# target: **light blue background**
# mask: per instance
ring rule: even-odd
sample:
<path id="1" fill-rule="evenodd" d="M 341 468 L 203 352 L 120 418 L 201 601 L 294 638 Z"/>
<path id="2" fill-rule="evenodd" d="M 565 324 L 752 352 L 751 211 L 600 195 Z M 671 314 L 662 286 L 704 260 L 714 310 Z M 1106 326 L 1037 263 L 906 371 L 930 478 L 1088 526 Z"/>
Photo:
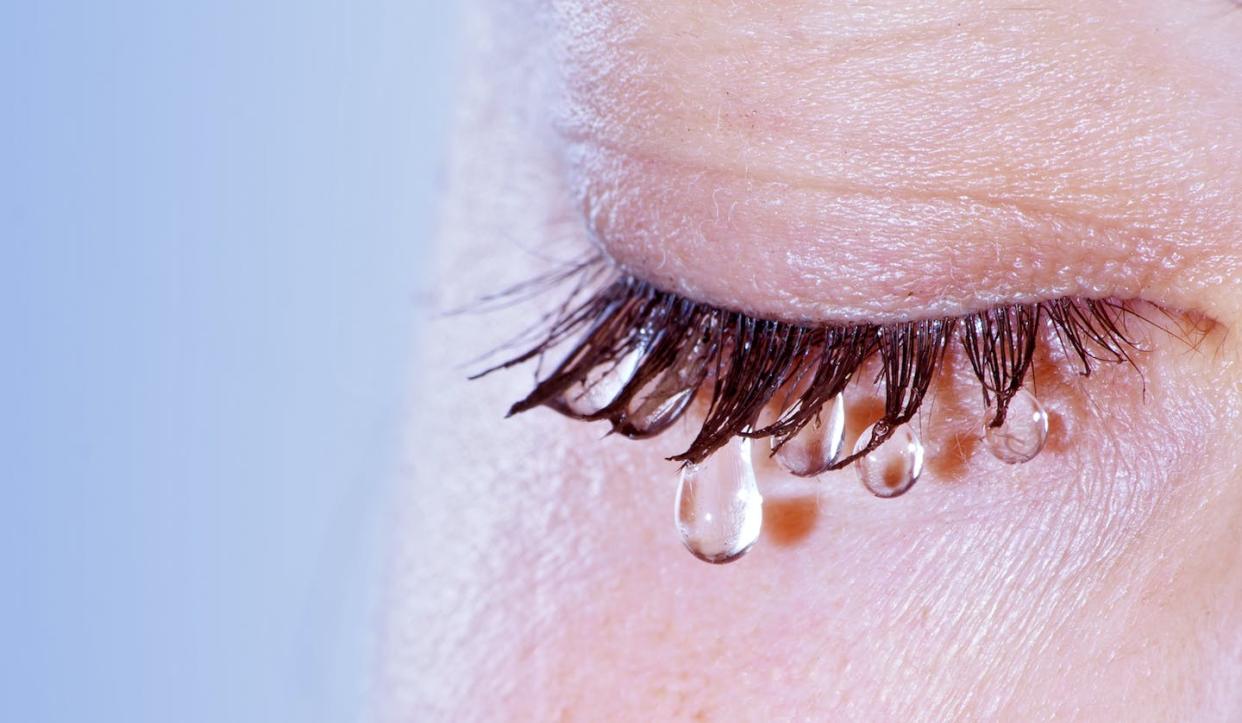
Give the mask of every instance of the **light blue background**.
<path id="1" fill-rule="evenodd" d="M 8 2 L 0 3 L 0 218 L 3 222 L 0 307 L 1 449 L 0 721 L 306 721 L 355 719 L 366 692 L 380 542 L 377 525 L 398 463 L 422 253 L 432 224 L 435 178 L 453 85 L 455 10 L 426 0 Z"/>

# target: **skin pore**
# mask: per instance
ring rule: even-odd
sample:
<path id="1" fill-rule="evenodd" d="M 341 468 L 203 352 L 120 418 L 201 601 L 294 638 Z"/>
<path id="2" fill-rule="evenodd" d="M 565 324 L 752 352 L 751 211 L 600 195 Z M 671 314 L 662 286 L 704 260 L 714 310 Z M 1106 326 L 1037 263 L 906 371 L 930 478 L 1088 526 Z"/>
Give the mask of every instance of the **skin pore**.
<path id="1" fill-rule="evenodd" d="M 765 536 L 743 560 L 720 568 L 696 562 L 678 543 L 671 521 L 677 466 L 662 459 L 686 447 L 692 424 L 637 443 L 541 409 L 505 421 L 504 410 L 531 388 L 529 368 L 467 383 L 465 363 L 529 327 L 539 310 L 522 304 L 485 315 L 435 316 L 422 334 L 405 493 L 395 511 L 377 707 L 383 720 L 944 720 L 948 719 L 1231 720 L 1242 708 L 1242 379 L 1235 329 L 1242 316 L 1242 15 L 1233 2 L 1147 0 L 1120 2 L 743 2 L 534 0 L 474 4 L 466 43 L 474 49 L 463 83 L 436 252 L 434 310 L 459 307 L 599 243 L 632 273 L 697 300 L 789 320 L 898 320 L 1074 294 L 1143 299 L 1208 330 L 1185 338 L 1148 329 L 1136 367 L 1110 366 L 1083 380 L 1054 344 L 1042 347 L 1030 383 L 1053 417 L 1048 448 L 1027 465 L 1003 466 L 979 446 L 981 404 L 961 355 L 951 356 L 917 425 L 927 447 L 927 471 L 909 495 L 888 501 L 868 496 L 849 469 L 797 484 L 764 455 L 755 455 L 765 503 Z M 853 433 L 870 422 L 875 403 L 862 388 L 849 402 Z"/>

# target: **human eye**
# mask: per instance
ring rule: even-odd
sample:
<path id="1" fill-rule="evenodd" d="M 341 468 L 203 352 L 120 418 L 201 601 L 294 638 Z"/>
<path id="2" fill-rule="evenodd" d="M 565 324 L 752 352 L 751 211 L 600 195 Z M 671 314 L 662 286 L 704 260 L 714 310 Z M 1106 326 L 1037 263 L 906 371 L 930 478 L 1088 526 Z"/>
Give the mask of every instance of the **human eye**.
<path id="1" fill-rule="evenodd" d="M 939 374 L 974 388 L 977 442 L 1003 464 L 1025 464 L 1041 453 L 1047 441 L 1051 417 L 1045 402 L 1065 413 L 1068 393 L 1054 384 L 1043 402 L 1035 393 L 1037 361 L 1046 380 L 1090 375 L 1102 365 L 1126 365 L 1130 378 L 1111 376 L 1132 394 L 1131 403 L 1146 402 L 1145 356 L 1169 337 L 1192 349 L 1217 329 L 1204 318 L 1133 299 L 1067 297 L 995 306 L 962 315 L 887 322 L 800 323 L 769 319 L 698 302 L 656 288 L 598 258 L 552 275 L 558 281 L 589 279 L 597 288 L 577 286 L 531 347 L 484 373 L 552 355 L 560 359 L 543 371 L 531 393 L 511 406 L 510 415 L 542 406 L 581 421 L 608 421 L 612 431 L 635 440 L 658 436 L 688 414 L 694 418 L 688 446 L 668 459 L 682 464 L 678 519 L 688 548 L 711 563 L 736 560 L 759 537 L 762 501 L 756 490 L 752 443 L 758 439 L 787 474 L 809 478 L 853 465 L 865 489 L 880 498 L 903 496 L 923 474 L 926 435 L 947 455 L 961 456 L 963 433 L 953 435 L 956 449 L 948 449 L 943 428 L 916 432 L 927 420 L 919 415 Z M 935 423 L 958 429 L 968 426 L 971 406 L 950 380 L 937 388 L 954 402 L 955 410 Z M 1054 440 L 1054 448 L 1079 447 L 1091 432 L 1058 418 L 1059 434 L 1075 428 L 1084 440 Z M 1075 385 L 1072 395 L 1091 401 L 1091 387 Z M 687 494 L 711 500 L 685 503 Z"/>
<path id="2" fill-rule="evenodd" d="M 705 64 L 659 69 L 623 62 L 635 54 L 676 59 L 660 45 L 686 39 L 664 25 L 645 27 L 599 47 L 614 54 L 611 74 L 588 85 L 569 84 L 557 123 L 587 243 L 596 249 L 590 261 L 551 274 L 575 287 L 536 343 L 501 366 L 540 358 L 538 382 L 510 413 L 544 406 L 585 422 L 605 420 L 623 437 L 653 438 L 676 424 L 690 437 L 684 448 L 663 455 L 681 465 L 682 485 L 749 485 L 757 445 L 790 474 L 809 478 L 852 466 L 870 493 L 884 498 L 904 495 L 925 473 L 933 479 L 988 450 L 1005 465 L 1030 462 L 1049 444 L 1053 458 L 1087 454 L 1095 440 L 1113 438 L 1083 418 L 1105 398 L 1120 406 L 1111 418 L 1189 419 L 1188 404 L 1208 404 L 1213 390 L 1190 388 L 1160 400 L 1155 390 L 1182 386 L 1158 361 L 1181 350 L 1211 348 L 1231 301 L 1218 282 L 1229 240 L 1207 232 L 1237 218 L 1194 118 L 1170 117 L 1165 108 L 1205 89 L 1157 88 L 1136 96 L 1105 88 L 1119 104 L 1100 106 L 1099 97 L 1055 96 L 1056 78 L 1033 96 L 1005 75 L 1030 69 L 1033 54 L 1058 50 L 1095 57 L 1069 43 L 1002 58 L 1004 67 L 977 67 L 968 43 L 998 44 L 1006 31 L 947 34 L 951 18 L 918 16 L 869 39 L 872 51 L 887 50 L 883 69 L 871 62 L 872 52 L 846 53 L 820 40 L 782 44 L 781 60 L 802 59 L 818 92 L 741 82 L 738 72 L 775 73 L 759 51 L 777 39 L 751 34 L 733 44 L 699 48 Z M 756 494 L 715 496 L 725 508 L 710 516 L 742 529 L 759 503 Z M 954 71 L 894 58 L 894 47 L 915 58 L 946 43 L 963 64 Z M 1003 118 L 955 119 L 949 110 L 996 104 L 997 95 L 1014 97 Z M 736 559 L 759 535 L 753 524 L 750 539 L 729 539 L 716 561 Z M 1073 379 L 1091 375 L 1109 365 L 1106 396 Z M 576 43 L 609 24 L 566 28 Z M 705 465 L 717 453 L 728 458 L 717 482 Z M 853 98 L 849 114 L 827 110 L 836 96 Z M 650 10 L 674 26 L 691 20 L 672 11 Z M 813 29 L 817 20 L 802 18 L 785 29 Z M 851 19 L 861 33 L 872 21 L 865 13 Z M 1133 428 L 1136 441 L 1161 424 Z M 932 422 L 937 396 L 945 410 Z"/>
<path id="3" fill-rule="evenodd" d="M 1236 719 L 1239 676 L 1242 387 L 1236 327 L 1242 319 L 1242 15 L 1225 0 L 734 2 L 536 0 L 490 4 L 474 18 L 481 50 L 466 79 L 435 268 L 437 308 L 468 308 L 480 296 L 489 312 L 436 316 L 423 336 L 391 615 L 397 718 L 716 720 Z M 879 485 L 862 480 L 863 459 L 897 440 L 905 453 L 881 458 Z M 465 376 L 514 362 L 473 382 Z"/>

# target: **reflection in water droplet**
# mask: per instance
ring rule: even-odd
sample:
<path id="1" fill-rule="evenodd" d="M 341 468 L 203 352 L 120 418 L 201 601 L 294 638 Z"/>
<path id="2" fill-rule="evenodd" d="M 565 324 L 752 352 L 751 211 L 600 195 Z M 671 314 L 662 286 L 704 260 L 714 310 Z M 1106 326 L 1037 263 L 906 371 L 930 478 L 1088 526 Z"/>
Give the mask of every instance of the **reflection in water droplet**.
<path id="1" fill-rule="evenodd" d="M 1015 464 L 1027 462 L 1039 454 L 1047 440 L 1049 420 L 1047 412 L 1035 396 L 1024 389 L 1020 389 L 1010 401 L 1003 424 L 999 427 L 988 426 L 996 411 L 990 408 L 984 419 L 984 434 L 986 445 L 991 453 L 998 459 L 1007 464 Z"/>
<path id="2" fill-rule="evenodd" d="M 695 377 L 690 380 L 685 379 L 682 371 L 672 367 L 648 382 L 630 399 L 616 426 L 618 431 L 628 437 L 636 439 L 648 438 L 663 431 L 679 418 L 692 401 L 702 377 Z"/>
<path id="3" fill-rule="evenodd" d="M 645 396 L 641 393 L 632 400 L 618 425 L 618 431 L 628 437 L 635 439 L 652 437 L 663 431 L 677 419 L 693 399 L 694 389 L 684 389 L 667 396 L 654 393 Z"/>
<path id="4" fill-rule="evenodd" d="M 823 407 L 817 420 L 811 420 L 797 435 L 780 446 L 776 453 L 776 458 L 785 469 L 796 476 L 811 477 L 822 473 L 839 458 L 843 446 L 845 414 L 844 401 L 841 395 L 837 395 Z"/>
<path id="5" fill-rule="evenodd" d="M 681 353 L 671 366 L 650 380 L 630 399 L 615 426 L 616 430 L 627 437 L 638 439 L 654 436 L 663 431 L 676 421 L 691 403 L 707 371 L 708 345 L 699 343 Z"/>
<path id="6" fill-rule="evenodd" d="M 880 446 L 854 463 L 863 485 L 876 496 L 887 498 L 899 496 L 908 491 L 918 479 L 922 471 L 924 451 L 922 443 L 908 425 L 903 425 L 894 431 L 892 435 Z M 855 446 L 855 452 L 861 451 L 868 444 L 874 424 L 863 432 Z"/>
<path id="7" fill-rule="evenodd" d="M 687 465 L 682 471 L 675 503 L 675 523 L 683 543 L 690 552 L 700 559 L 715 564 L 731 562 L 746 553 L 758 538 L 762 527 L 763 510 L 751 458 L 751 439 L 735 438 L 699 465 Z"/>
<path id="8" fill-rule="evenodd" d="M 615 362 L 602 364 L 592 369 L 583 381 L 573 384 L 562 393 L 559 403 L 565 410 L 577 415 L 589 415 L 599 411 L 613 401 L 633 376 L 643 355 L 643 348 L 635 348 Z"/>

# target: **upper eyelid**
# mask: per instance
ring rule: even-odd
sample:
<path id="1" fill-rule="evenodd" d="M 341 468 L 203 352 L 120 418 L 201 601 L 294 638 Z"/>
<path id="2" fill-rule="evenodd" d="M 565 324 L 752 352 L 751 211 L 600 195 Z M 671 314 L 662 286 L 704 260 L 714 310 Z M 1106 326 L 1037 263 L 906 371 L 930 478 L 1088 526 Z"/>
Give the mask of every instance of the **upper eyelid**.
<path id="1" fill-rule="evenodd" d="M 1138 219 L 1122 220 L 1097 211 L 1062 207 L 1057 201 L 968 194 L 949 189 L 910 195 L 900 189 L 812 187 L 667 168 L 669 160 L 632 163 L 621 160 L 607 163 L 608 173 L 587 169 L 579 180 L 589 236 L 616 262 L 634 274 L 711 303 L 743 306 L 756 315 L 773 318 L 844 319 L 904 318 L 912 303 L 934 315 L 956 315 L 1014 300 L 1033 301 L 1055 295 L 1149 297 L 1152 302 L 1191 309 L 1212 295 L 1202 281 L 1183 281 L 1207 242 L 1180 244 L 1150 234 Z"/>
<path id="2" fill-rule="evenodd" d="M 605 6 L 574 6 L 597 23 L 582 23 L 578 13 L 553 24 L 561 41 L 571 41 L 566 63 L 612 64 L 615 73 L 570 75 L 555 122 L 566 144 L 570 185 L 588 210 L 588 225 L 613 256 L 637 275 L 714 304 L 737 304 L 759 315 L 782 318 L 901 319 L 912 302 L 930 314 L 958 314 L 1013 300 L 1033 301 L 1055 295 L 1138 297 L 1163 305 L 1221 316 L 1233 308 L 1229 294 L 1211 281 L 1224 262 L 1238 264 L 1236 167 L 1237 107 L 1191 58 L 1160 55 L 1168 31 L 1159 16 L 1135 18 L 1123 28 L 1091 23 L 1068 35 L 1064 25 L 1082 20 L 1066 11 L 961 13 L 979 37 L 913 9 L 907 14 L 866 13 L 864 18 L 828 3 L 789 19 L 747 5 L 729 6 L 736 21 L 702 24 L 690 8 L 655 3 L 618 15 Z M 888 35 L 909 30 L 928 58 L 969 48 L 962 66 L 905 62 L 910 50 Z M 921 43 L 918 30 L 944 26 L 945 36 Z M 824 31 L 790 37 L 786 31 L 808 23 Z M 746 50 L 749 41 L 771 38 L 766 54 Z M 885 85 L 887 67 L 913 81 Z M 722 278 L 725 264 L 746 267 L 746 275 Z M 826 57 L 859 62 L 821 67 Z M 1022 53 L 1013 53 L 1013 38 L 1026 38 Z"/>

